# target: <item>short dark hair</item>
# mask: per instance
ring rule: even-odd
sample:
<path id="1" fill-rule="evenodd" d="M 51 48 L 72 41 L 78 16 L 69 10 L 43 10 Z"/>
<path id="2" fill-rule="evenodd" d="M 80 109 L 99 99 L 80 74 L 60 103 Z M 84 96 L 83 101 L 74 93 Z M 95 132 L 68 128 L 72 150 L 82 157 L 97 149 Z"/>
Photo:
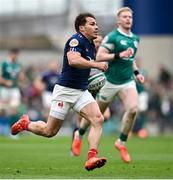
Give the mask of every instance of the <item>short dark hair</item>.
<path id="1" fill-rule="evenodd" d="M 75 20 L 75 28 L 76 32 L 79 32 L 79 26 L 84 25 L 85 25 L 86 21 L 86 18 L 89 17 L 96 19 L 94 15 L 90 13 L 82 13 L 78 15 Z"/>
<path id="2" fill-rule="evenodd" d="M 18 54 L 19 53 L 19 49 L 17 48 L 12 48 L 11 50 L 10 48 L 10 53 Z"/>

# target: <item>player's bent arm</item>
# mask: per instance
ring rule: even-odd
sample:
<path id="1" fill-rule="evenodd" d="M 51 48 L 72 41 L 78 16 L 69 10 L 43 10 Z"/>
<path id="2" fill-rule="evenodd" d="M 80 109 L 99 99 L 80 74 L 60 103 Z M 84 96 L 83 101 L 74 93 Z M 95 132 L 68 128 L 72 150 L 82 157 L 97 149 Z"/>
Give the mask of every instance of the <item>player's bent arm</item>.
<path id="1" fill-rule="evenodd" d="M 105 70 L 105 68 L 106 68 L 104 64 L 101 64 L 97 62 L 90 60 L 86 60 L 85 58 L 81 57 L 80 53 L 72 51 L 69 51 L 67 54 L 69 65 L 73 67 L 80 68 L 84 68 L 82 69 L 89 68 L 96 68 L 101 70 Z"/>
<path id="2" fill-rule="evenodd" d="M 96 61 L 100 62 L 105 61 L 110 61 L 114 60 L 115 54 L 113 53 L 109 53 L 109 50 L 101 46 L 100 46 L 97 52 L 96 59 Z"/>
<path id="3" fill-rule="evenodd" d="M 144 83 L 145 81 L 145 80 L 144 76 L 140 73 L 135 61 L 133 61 L 133 68 L 134 74 L 136 78 L 136 80 L 140 82 L 140 83 Z"/>
<path id="4" fill-rule="evenodd" d="M 11 87 L 12 85 L 12 81 L 11 80 L 7 80 L 3 78 L 0 76 L 0 84 L 6 86 L 7 87 Z"/>
<path id="5" fill-rule="evenodd" d="M 139 68 L 137 66 L 135 61 L 133 61 L 133 71 L 140 71 L 138 70 Z"/>

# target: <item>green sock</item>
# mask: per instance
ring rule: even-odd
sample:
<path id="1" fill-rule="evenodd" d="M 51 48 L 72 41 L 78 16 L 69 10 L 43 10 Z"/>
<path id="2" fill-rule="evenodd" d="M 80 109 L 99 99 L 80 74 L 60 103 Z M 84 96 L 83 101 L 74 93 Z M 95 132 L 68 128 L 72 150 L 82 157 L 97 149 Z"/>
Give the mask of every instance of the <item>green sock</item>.
<path id="1" fill-rule="evenodd" d="M 126 142 L 128 137 L 128 135 L 123 134 L 122 132 L 119 137 L 120 140 L 124 142 Z"/>
<path id="2" fill-rule="evenodd" d="M 86 130 L 85 130 L 81 128 L 79 128 L 78 132 L 79 130 L 79 135 L 82 136 L 85 134 Z"/>

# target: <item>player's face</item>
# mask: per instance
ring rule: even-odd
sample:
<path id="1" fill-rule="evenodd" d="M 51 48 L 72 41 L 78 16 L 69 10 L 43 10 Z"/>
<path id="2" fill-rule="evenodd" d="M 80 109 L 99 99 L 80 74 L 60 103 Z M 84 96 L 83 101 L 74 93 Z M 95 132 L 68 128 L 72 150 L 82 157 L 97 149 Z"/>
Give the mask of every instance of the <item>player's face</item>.
<path id="1" fill-rule="evenodd" d="M 16 61 L 18 54 L 16 53 L 12 53 L 11 52 L 10 57 L 12 61 Z"/>
<path id="2" fill-rule="evenodd" d="M 133 20 L 132 17 L 132 13 L 129 11 L 123 11 L 125 12 L 121 12 L 118 18 L 118 22 L 119 26 L 120 26 L 125 29 L 127 30 L 131 29 Z"/>
<path id="3" fill-rule="evenodd" d="M 85 25 L 81 27 L 81 31 L 87 38 L 91 40 L 97 38 L 98 34 L 98 27 L 95 19 L 90 17 L 87 17 L 86 19 L 86 23 Z"/>

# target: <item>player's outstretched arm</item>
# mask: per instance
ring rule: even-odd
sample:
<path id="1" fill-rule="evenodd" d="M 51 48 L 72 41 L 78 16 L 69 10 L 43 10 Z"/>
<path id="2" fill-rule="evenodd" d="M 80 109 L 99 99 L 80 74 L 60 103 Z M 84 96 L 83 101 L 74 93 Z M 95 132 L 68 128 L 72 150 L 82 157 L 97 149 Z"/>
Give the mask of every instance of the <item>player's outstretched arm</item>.
<path id="1" fill-rule="evenodd" d="M 116 54 L 114 53 L 110 53 L 109 50 L 104 47 L 100 46 L 102 47 L 99 47 L 96 57 L 96 61 L 100 62 L 105 61 L 111 61 L 113 60 L 126 58 L 130 57 L 133 53 L 132 49 L 130 48 L 129 48 L 126 50 Z"/>
<path id="2" fill-rule="evenodd" d="M 104 48 L 105 47 L 100 46 L 97 52 L 96 59 L 96 61 L 100 62 L 107 61 L 112 61 L 114 58 L 115 54 L 113 53 L 109 53 L 108 49 Z"/>
<path id="3" fill-rule="evenodd" d="M 73 67 L 80 68 L 94 68 L 104 71 L 106 71 L 108 67 L 107 64 L 103 63 L 96 62 L 93 60 L 91 60 L 89 61 L 82 57 L 81 57 L 80 53 L 71 51 L 70 50 L 67 54 L 68 60 L 69 65 Z"/>

